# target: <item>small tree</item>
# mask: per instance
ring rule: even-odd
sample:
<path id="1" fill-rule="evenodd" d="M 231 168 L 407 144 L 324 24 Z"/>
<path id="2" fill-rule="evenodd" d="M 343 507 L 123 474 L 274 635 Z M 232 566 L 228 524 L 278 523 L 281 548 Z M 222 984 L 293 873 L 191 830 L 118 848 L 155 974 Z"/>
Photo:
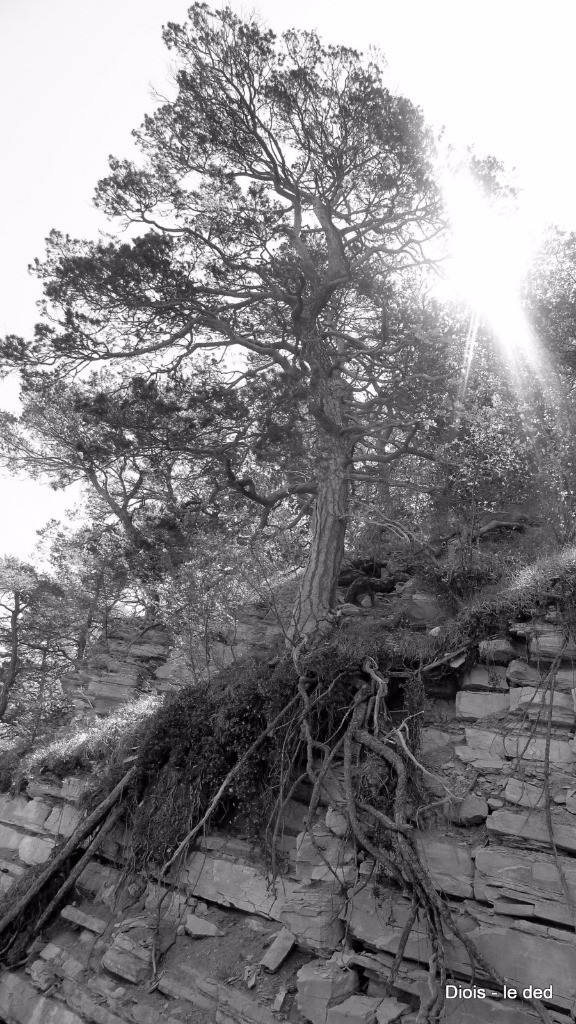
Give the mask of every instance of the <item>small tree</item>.
<path id="1" fill-rule="evenodd" d="M 46 706 L 54 703 L 54 687 L 59 670 L 72 660 L 72 639 L 68 631 L 68 622 L 62 589 L 48 577 L 37 573 L 32 567 L 17 559 L 7 557 L 0 559 L 0 653 L 5 659 L 0 667 L 0 722 L 16 729 L 19 735 L 37 733 Z"/>

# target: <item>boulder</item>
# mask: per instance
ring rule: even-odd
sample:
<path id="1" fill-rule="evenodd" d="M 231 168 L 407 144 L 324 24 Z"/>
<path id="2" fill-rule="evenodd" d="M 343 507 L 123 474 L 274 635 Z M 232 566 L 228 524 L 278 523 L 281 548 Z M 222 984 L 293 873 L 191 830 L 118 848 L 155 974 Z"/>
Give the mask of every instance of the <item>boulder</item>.
<path id="1" fill-rule="evenodd" d="M 481 641 L 479 645 L 479 659 L 493 665 L 502 665 L 506 666 L 516 657 L 516 649 L 507 637 L 503 636 L 492 639 Z"/>
<path id="2" fill-rule="evenodd" d="M 55 845 L 55 840 L 38 836 L 27 836 L 22 839 L 19 849 L 19 858 L 26 864 L 31 866 L 43 863 L 50 857 Z"/>
<path id="3" fill-rule="evenodd" d="M 340 918 L 345 902 L 345 896 L 340 886 L 331 886 L 321 883 L 294 889 L 291 896 L 285 898 L 279 918 L 286 928 L 293 933 L 299 946 L 315 952 L 328 953 L 333 951 L 341 942 L 344 932 L 344 926 Z"/>
<path id="4" fill-rule="evenodd" d="M 26 972 L 32 980 L 35 986 L 43 992 L 59 982 L 59 975 L 53 966 L 40 958 L 31 962 L 26 968 Z"/>
<path id="5" fill-rule="evenodd" d="M 445 615 L 441 606 L 438 600 L 434 595 L 423 592 L 415 592 L 410 594 L 406 594 L 405 600 L 402 601 L 402 610 L 404 615 L 411 624 L 431 627 L 444 620 Z"/>
<path id="6" fill-rule="evenodd" d="M 151 951 L 138 948 L 134 942 L 131 950 L 119 948 L 116 940 L 106 952 L 102 960 L 102 966 L 111 973 L 134 984 L 138 984 L 149 979 L 151 970 Z"/>
<path id="7" fill-rule="evenodd" d="M 344 969 L 336 964 L 323 960 L 315 960 L 301 967 L 297 974 L 297 1005 L 302 1016 L 313 1024 L 326 1024 L 329 1010 L 357 991 L 359 986 L 358 975 L 354 970 Z"/>
<path id="8" fill-rule="evenodd" d="M 542 679 L 542 674 L 538 669 L 530 665 L 526 661 L 519 659 L 514 659 L 507 667 L 506 677 L 512 686 L 540 686 Z"/>
<path id="9" fill-rule="evenodd" d="M 216 924 L 207 920 L 203 917 L 199 917 L 190 913 L 186 915 L 184 925 L 186 933 L 193 938 L 221 937 L 225 933 L 219 929 Z"/>
<path id="10" fill-rule="evenodd" d="M 469 793 L 460 801 L 451 801 L 445 805 L 444 812 L 447 819 L 455 824 L 463 826 L 469 826 L 483 823 L 487 818 L 489 811 L 487 803 L 483 797 L 473 793 Z"/>

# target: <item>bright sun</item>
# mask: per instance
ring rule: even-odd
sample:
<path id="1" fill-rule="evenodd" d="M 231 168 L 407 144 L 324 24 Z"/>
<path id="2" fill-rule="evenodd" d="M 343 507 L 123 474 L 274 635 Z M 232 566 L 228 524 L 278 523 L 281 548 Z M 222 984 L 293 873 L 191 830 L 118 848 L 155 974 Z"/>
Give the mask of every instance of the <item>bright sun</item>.
<path id="1" fill-rule="evenodd" d="M 518 369 L 520 365 L 535 371 L 538 365 L 538 346 L 522 308 L 520 290 L 523 276 L 529 265 L 537 237 L 533 224 L 520 208 L 501 214 L 484 198 L 470 175 L 462 173 L 444 175 L 442 185 L 452 231 L 451 253 L 446 268 L 446 285 L 469 303 L 473 311 L 467 349 L 467 369 L 472 358 L 479 321 L 483 318 L 489 323 L 509 363 Z"/>

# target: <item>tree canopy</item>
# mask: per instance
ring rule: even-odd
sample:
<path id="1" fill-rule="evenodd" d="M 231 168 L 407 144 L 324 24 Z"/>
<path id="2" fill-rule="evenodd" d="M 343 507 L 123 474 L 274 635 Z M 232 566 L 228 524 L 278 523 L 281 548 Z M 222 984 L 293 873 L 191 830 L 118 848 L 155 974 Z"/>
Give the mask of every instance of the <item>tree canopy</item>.
<path id="1" fill-rule="evenodd" d="M 56 488 L 81 480 L 87 486 L 94 515 L 124 531 L 128 564 L 154 594 L 164 573 L 194 560 L 206 536 L 243 536 L 259 529 L 271 537 L 298 527 L 294 557 L 303 570 L 290 633 L 295 644 L 330 623 L 345 541 L 369 525 L 435 537 L 478 528 L 478 515 L 490 515 L 504 496 L 518 503 L 538 459 L 531 440 L 518 426 L 515 400 L 502 391 L 497 369 L 478 366 L 479 391 L 462 406 L 460 372 L 467 325 L 463 310 L 437 299 L 430 284 L 443 254 L 448 231 L 432 134 L 415 105 L 385 88 L 381 59 L 340 46 L 325 45 L 314 32 L 289 31 L 278 37 L 253 20 L 197 2 L 184 25 L 168 24 L 163 37 L 175 60 L 175 92 L 133 133 L 141 154 L 136 162 L 110 157 L 110 174 L 97 185 L 95 201 L 111 220 L 112 233 L 96 241 L 81 241 L 54 230 L 33 270 L 43 282 L 42 317 L 31 340 L 8 336 L 1 347 L 8 365 L 19 367 L 24 384 L 22 417 L 4 416 L 1 446 L 4 465 L 47 477 Z M 548 325 L 550 347 L 569 314 L 564 295 L 570 279 L 570 241 L 554 242 L 562 258 L 564 285 L 552 284 L 545 258 L 531 314 Z M 509 196 L 495 161 L 469 157 L 470 167 L 484 190 Z M 519 434 L 514 468 L 509 447 L 510 430 Z"/>

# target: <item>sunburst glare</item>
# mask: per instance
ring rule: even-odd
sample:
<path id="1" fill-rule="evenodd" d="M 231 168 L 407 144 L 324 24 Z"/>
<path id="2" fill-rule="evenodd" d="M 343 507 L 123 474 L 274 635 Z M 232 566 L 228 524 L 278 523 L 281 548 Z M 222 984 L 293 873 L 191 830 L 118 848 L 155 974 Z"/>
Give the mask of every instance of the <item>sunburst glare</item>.
<path id="1" fill-rule="evenodd" d="M 467 381 L 480 323 L 485 319 L 495 336 L 511 370 L 517 373 L 528 370 L 541 376 L 543 370 L 541 354 L 536 339 L 523 310 L 520 295 L 523 277 L 528 267 L 538 236 L 535 226 L 520 208 L 499 212 L 483 195 L 470 174 L 461 173 L 443 175 L 443 190 L 451 226 L 451 250 L 446 269 L 447 285 L 469 303 L 472 311 L 464 361 L 464 376 Z"/>

